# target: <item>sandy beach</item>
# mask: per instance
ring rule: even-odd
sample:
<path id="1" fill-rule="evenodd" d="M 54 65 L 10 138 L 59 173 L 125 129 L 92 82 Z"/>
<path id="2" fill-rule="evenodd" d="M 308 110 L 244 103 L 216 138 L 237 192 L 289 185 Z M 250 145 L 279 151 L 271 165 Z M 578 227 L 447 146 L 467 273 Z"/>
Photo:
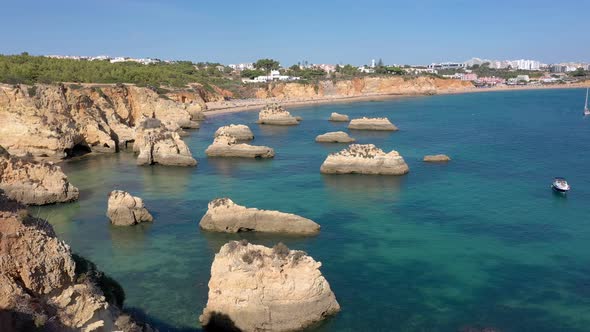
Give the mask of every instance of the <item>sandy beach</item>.
<path id="1" fill-rule="evenodd" d="M 279 103 L 286 107 L 303 107 L 315 105 L 358 102 L 363 101 L 371 101 L 388 100 L 406 97 L 430 96 L 426 94 L 367 94 L 369 95 L 349 96 L 332 96 L 309 99 L 300 98 L 296 99 L 284 99 L 276 98 L 258 99 L 254 98 L 246 99 L 237 99 L 226 101 L 206 103 L 208 108 L 206 112 L 207 116 L 212 116 L 238 112 L 258 110 L 265 105 L 269 103 Z M 583 82 L 585 83 L 570 84 L 531 86 L 500 86 L 485 88 L 470 88 L 458 90 L 448 90 L 438 91 L 436 95 L 455 94 L 492 92 L 523 90 L 541 90 L 562 89 L 583 88 L 590 87 L 590 82 Z"/>

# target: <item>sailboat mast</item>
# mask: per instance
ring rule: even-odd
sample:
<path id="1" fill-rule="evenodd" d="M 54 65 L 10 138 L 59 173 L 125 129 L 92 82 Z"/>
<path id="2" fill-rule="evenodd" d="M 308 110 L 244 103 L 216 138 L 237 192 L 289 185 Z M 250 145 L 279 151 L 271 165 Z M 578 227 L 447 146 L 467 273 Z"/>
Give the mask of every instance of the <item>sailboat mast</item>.
<path id="1" fill-rule="evenodd" d="M 589 88 L 587 88 L 586 98 L 585 105 L 585 110 L 588 110 L 588 92 Z"/>

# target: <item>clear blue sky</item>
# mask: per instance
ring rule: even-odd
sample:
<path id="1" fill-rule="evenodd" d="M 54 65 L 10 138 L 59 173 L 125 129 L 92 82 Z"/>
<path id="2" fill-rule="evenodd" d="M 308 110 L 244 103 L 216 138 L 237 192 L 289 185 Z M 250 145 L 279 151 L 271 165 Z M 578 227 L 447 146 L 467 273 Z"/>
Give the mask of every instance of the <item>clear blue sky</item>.
<path id="1" fill-rule="evenodd" d="M 562 61 L 590 61 L 590 0 L 490 0 L 486 1 L 428 0 L 398 1 L 388 0 L 344 1 L 306 0 L 289 1 L 283 0 L 237 1 L 221 0 L 200 1 L 128 0 L 36 0 L 3 0 L 0 13 L 0 54 L 13 54 L 27 51 L 32 54 L 97 55 L 145 57 L 229 63 L 246 62 L 265 57 L 275 58 L 287 65 L 306 60 L 312 63 L 343 63 L 362 64 L 381 57 L 385 63 L 419 64 L 449 60 L 462 61 L 472 57 L 499 59 L 534 58 L 548 63 Z"/>

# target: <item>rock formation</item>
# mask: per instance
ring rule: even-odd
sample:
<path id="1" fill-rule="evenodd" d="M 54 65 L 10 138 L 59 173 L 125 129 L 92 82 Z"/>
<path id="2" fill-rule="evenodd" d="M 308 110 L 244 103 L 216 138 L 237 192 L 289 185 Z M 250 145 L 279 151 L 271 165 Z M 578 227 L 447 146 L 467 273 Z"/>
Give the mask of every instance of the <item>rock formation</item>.
<path id="1" fill-rule="evenodd" d="M 115 281 L 96 269 L 95 265 L 81 257 L 72 254 L 68 245 L 57 239 L 52 227 L 47 221 L 29 216 L 25 207 L 0 195 L 0 309 L 2 313 L 1 326 L 4 331 L 79 331 L 83 332 L 124 331 L 129 332 L 152 331 L 149 327 L 139 326 L 120 311 L 125 297 L 123 289 Z"/>
<path id="2" fill-rule="evenodd" d="M 255 93 L 255 97 L 261 99 L 271 99 L 284 101 L 293 100 L 308 100 L 363 96 L 398 95 L 430 95 L 445 92 L 453 92 L 470 90 L 474 88 L 474 83 L 455 79 L 444 79 L 429 77 L 420 77 L 409 79 L 402 77 L 359 77 L 348 80 L 340 80 L 336 82 L 329 80 L 323 81 L 313 84 L 305 84 L 290 82 L 274 82 L 268 85 L 268 87 L 261 88 Z"/>
<path id="3" fill-rule="evenodd" d="M 31 158 L 17 157 L 12 156 L 0 146 L 0 189 L 4 191 L 7 197 L 18 201 L 24 204 L 35 205 L 39 205 L 63 202 L 67 202 L 77 200 L 79 196 L 79 190 L 69 183 L 67 176 L 62 172 L 60 167 L 49 163 L 33 161 Z"/>
<path id="4" fill-rule="evenodd" d="M 193 117 L 195 113 L 190 104 L 176 102 L 161 96 L 151 89 L 122 85 L 91 87 L 40 84 L 32 86 L 20 85 L 0 85 L 0 145 L 4 146 L 11 154 L 21 156 L 30 153 L 36 158 L 60 159 L 72 156 L 79 152 L 115 152 L 134 140 L 135 134 L 134 128 L 142 117 L 155 117 L 166 123 L 170 122 L 184 128 L 196 128 L 198 124 Z"/>
<path id="5" fill-rule="evenodd" d="M 336 113 L 337 112 L 333 112 L 330 117 L 329 120 L 329 121 L 340 122 L 348 122 L 349 120 L 349 119 L 348 115 Z"/>
<path id="6" fill-rule="evenodd" d="M 139 124 L 136 129 L 136 135 L 133 150 L 138 153 L 137 162 L 138 165 L 149 165 L 156 164 L 178 166 L 194 166 L 198 163 L 192 156 L 190 151 L 186 144 L 181 139 L 177 132 L 173 132 L 169 130 L 162 124 L 160 120 L 152 118 L 144 118 Z"/>
<path id="7" fill-rule="evenodd" d="M 253 231 L 273 233 L 286 233 L 302 235 L 314 235 L 320 232 L 320 226 L 312 220 L 292 214 L 277 211 L 261 210 L 254 208 L 249 208 L 235 204 L 230 198 L 219 198 L 209 202 L 207 212 L 202 218 L 199 225 L 203 230 L 231 233 Z"/>
<path id="8" fill-rule="evenodd" d="M 442 154 L 437 154 L 439 155 L 426 155 L 423 159 L 424 162 L 447 162 L 451 160 L 451 158 L 446 155 Z"/>
<path id="9" fill-rule="evenodd" d="M 330 132 L 320 135 L 319 135 L 315 138 L 316 142 L 335 143 L 350 143 L 355 141 L 355 139 L 351 137 L 345 132 L 341 131 L 336 131 L 338 132 Z"/>
<path id="10" fill-rule="evenodd" d="M 264 146 L 257 146 L 241 143 L 237 143 L 237 140 L 233 136 L 225 135 L 221 135 L 216 137 L 211 145 L 206 149 L 205 153 L 210 157 L 231 157 L 254 158 L 273 158 L 275 153 L 272 148 Z"/>
<path id="11" fill-rule="evenodd" d="M 264 331 L 289 331 L 300 330 L 331 315 L 340 311 L 340 307 L 327 281 L 319 270 L 321 264 L 302 251 L 290 250 L 281 243 L 272 248 L 233 241 L 224 245 L 215 256 L 211 269 L 211 275 L 207 305 L 199 319 L 202 325 L 215 330 Z"/>
<path id="12" fill-rule="evenodd" d="M 250 140 L 254 139 L 254 135 L 248 126 L 240 124 L 237 125 L 232 124 L 225 126 L 221 127 L 215 132 L 214 137 L 217 137 L 223 135 L 233 136 L 237 140 Z"/>
<path id="13" fill-rule="evenodd" d="M 371 174 L 396 175 L 402 175 L 409 172 L 409 168 L 402 157 L 397 151 L 393 151 L 386 153 L 372 144 L 351 144 L 348 148 L 336 153 L 330 154 L 323 163 L 320 169 L 321 173 L 332 174 L 343 174 L 350 173 Z"/>
<path id="14" fill-rule="evenodd" d="M 150 222 L 154 220 L 152 216 L 145 207 L 142 199 L 120 190 L 115 190 L 108 194 L 108 202 L 107 215 L 113 225 L 122 226 L 128 226 L 137 224 L 143 222 Z"/>
<path id="15" fill-rule="evenodd" d="M 348 127 L 349 129 L 360 130 L 364 130 L 387 131 L 396 131 L 399 129 L 394 125 L 386 118 L 368 118 L 365 117 L 357 119 L 352 119 Z"/>
<path id="16" fill-rule="evenodd" d="M 299 124 L 300 118 L 294 117 L 279 104 L 268 104 L 261 111 L 260 110 L 258 124 L 280 125 L 295 125 Z"/>

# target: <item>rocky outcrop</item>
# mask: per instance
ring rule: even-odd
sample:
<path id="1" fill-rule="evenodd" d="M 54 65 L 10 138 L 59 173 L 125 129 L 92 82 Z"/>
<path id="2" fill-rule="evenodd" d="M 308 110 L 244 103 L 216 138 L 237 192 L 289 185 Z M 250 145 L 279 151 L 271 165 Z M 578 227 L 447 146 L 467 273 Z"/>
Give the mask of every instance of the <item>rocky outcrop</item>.
<path id="1" fill-rule="evenodd" d="M 355 141 L 355 139 L 351 137 L 345 132 L 341 131 L 336 131 L 338 132 L 330 132 L 320 135 L 317 136 L 315 140 L 316 142 L 333 143 L 350 143 Z"/>
<path id="2" fill-rule="evenodd" d="M 402 175 L 409 172 L 409 168 L 402 157 L 397 151 L 393 151 L 386 153 L 372 144 L 353 144 L 348 148 L 336 153 L 330 154 L 323 163 L 320 169 L 321 173 L 330 174 L 345 174 L 349 173 L 370 174 L 395 175 Z"/>
<path id="3" fill-rule="evenodd" d="M 78 152 L 116 152 L 134 140 L 135 134 L 134 128 L 142 117 L 155 117 L 165 122 L 170 122 L 184 128 L 196 128 L 199 124 L 192 118 L 195 114 L 193 109 L 194 105 L 176 102 L 162 96 L 150 89 L 124 85 L 108 85 L 89 87 L 38 84 L 33 86 L 19 85 L 0 85 L 0 145 L 4 146 L 11 154 L 19 156 L 29 153 L 37 158 L 60 159 L 73 156 Z"/>
<path id="4" fill-rule="evenodd" d="M 281 243 L 272 248 L 240 242 L 233 241 L 224 245 L 215 256 L 212 266 L 207 305 L 199 319 L 202 325 L 215 330 L 264 331 L 288 331 L 301 330 L 341 310 L 329 284 L 320 271 L 321 264 L 302 251 L 290 250 Z"/>
<path id="5" fill-rule="evenodd" d="M 329 120 L 329 121 L 340 122 L 348 122 L 349 120 L 349 119 L 348 115 L 336 113 L 337 112 L 333 112 L 330 117 Z"/>
<path id="6" fill-rule="evenodd" d="M 339 80 L 335 82 L 331 80 L 322 81 L 316 84 L 306 84 L 290 82 L 288 83 L 280 82 L 268 84 L 268 87 L 260 88 L 255 94 L 256 98 L 263 99 L 272 98 L 276 100 L 320 99 L 363 96 L 394 95 L 428 95 L 447 92 L 456 92 L 469 90 L 475 88 L 471 82 L 452 79 L 444 79 L 429 77 L 423 77 L 411 78 L 397 76 L 393 77 L 361 77 L 348 80 Z"/>
<path id="7" fill-rule="evenodd" d="M 145 207 L 142 199 L 132 195 L 127 192 L 118 190 L 115 190 L 108 194 L 108 201 L 107 216 L 113 225 L 122 226 L 128 226 L 137 224 L 143 222 L 149 222 L 153 221 L 153 217 Z"/>
<path id="8" fill-rule="evenodd" d="M 264 107 L 259 113 L 259 117 L 258 124 L 279 125 L 295 125 L 299 124 L 300 118 L 294 117 L 279 104 L 269 104 Z"/>
<path id="9" fill-rule="evenodd" d="M 423 159 L 424 162 L 447 162 L 451 160 L 452 159 L 448 156 L 443 154 L 439 154 L 437 155 L 426 155 Z"/>
<path id="10" fill-rule="evenodd" d="M 204 230 L 230 233 L 234 233 L 252 231 L 274 233 L 286 233 L 302 235 L 314 235 L 320 232 L 320 226 L 316 223 L 309 219 L 292 214 L 275 211 L 254 209 L 235 204 L 230 198 L 219 198 L 209 202 L 207 212 L 202 218 L 199 225 Z"/>
<path id="11" fill-rule="evenodd" d="M 238 143 L 236 139 L 232 136 L 226 135 L 221 135 L 216 137 L 211 145 L 206 149 L 205 153 L 210 157 L 230 157 L 253 158 L 273 158 L 275 153 L 272 148 L 264 146 L 256 146 L 242 143 Z"/>
<path id="12" fill-rule="evenodd" d="M 387 131 L 396 131 L 399 129 L 394 125 L 386 118 L 372 118 L 362 117 L 364 118 L 355 119 L 351 120 L 350 125 L 349 123 L 348 129 L 359 130 L 364 130 Z"/>
<path id="13" fill-rule="evenodd" d="M 18 157 L 12 156 L 0 146 L 0 189 L 4 191 L 7 197 L 18 201 L 24 204 L 35 205 L 41 205 L 54 203 L 67 202 L 77 200 L 79 196 L 79 190 L 69 183 L 67 176 L 63 173 L 60 167 L 49 163 L 35 161 L 30 158 Z"/>
<path id="14" fill-rule="evenodd" d="M 24 206 L 0 196 L 0 310 L 3 314 L 1 327 L 7 331 L 78 331 L 82 332 L 127 331 L 131 332 L 150 331 L 149 327 L 141 327 L 120 311 L 125 295 L 120 285 L 97 269 L 95 265 L 81 257 L 72 254 L 69 246 L 57 238 L 51 226 L 47 221 L 29 216 Z"/>
<path id="15" fill-rule="evenodd" d="M 170 131 L 166 127 L 160 120 L 152 118 L 144 118 L 139 124 L 136 129 L 136 133 L 135 142 L 133 146 L 134 151 L 138 153 L 137 162 L 138 165 L 151 165 L 155 164 L 177 166 L 194 166 L 198 163 L 192 156 L 190 151 L 186 144 L 181 140 L 178 133 Z"/>
<path id="16" fill-rule="evenodd" d="M 221 127 L 215 132 L 214 137 L 225 135 L 234 137 L 237 140 L 250 140 L 254 139 L 254 135 L 248 126 L 240 124 L 236 125 L 235 124 L 231 124 L 226 126 Z"/>

